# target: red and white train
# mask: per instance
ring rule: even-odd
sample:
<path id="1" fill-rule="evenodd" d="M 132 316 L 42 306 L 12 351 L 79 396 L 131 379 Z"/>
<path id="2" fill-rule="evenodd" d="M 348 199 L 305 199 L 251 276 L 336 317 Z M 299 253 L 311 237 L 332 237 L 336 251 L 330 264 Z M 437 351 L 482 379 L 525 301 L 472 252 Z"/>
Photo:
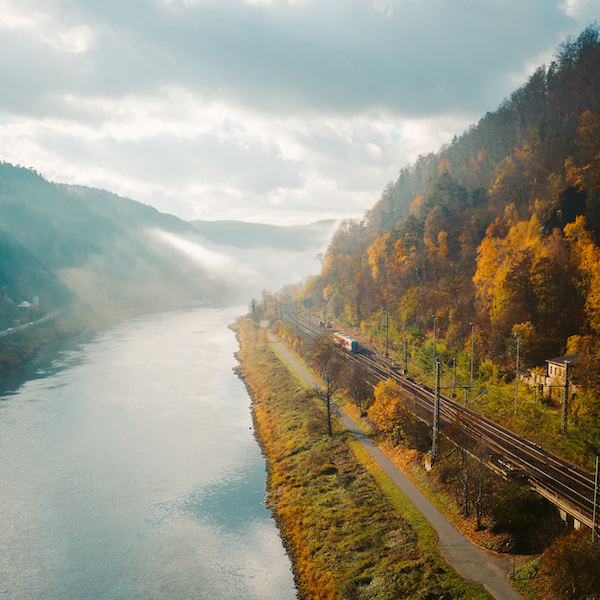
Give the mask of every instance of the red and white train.
<path id="1" fill-rule="evenodd" d="M 341 333 L 334 333 L 334 339 L 337 344 L 341 346 L 345 349 L 353 353 L 357 353 L 359 348 L 359 344 L 357 340 L 345 334 Z"/>

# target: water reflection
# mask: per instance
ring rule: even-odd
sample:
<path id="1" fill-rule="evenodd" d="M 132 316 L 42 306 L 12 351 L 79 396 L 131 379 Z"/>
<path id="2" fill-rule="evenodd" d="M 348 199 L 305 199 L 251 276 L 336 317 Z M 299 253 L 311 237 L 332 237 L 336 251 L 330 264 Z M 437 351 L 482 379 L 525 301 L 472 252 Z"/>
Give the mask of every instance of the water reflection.
<path id="1" fill-rule="evenodd" d="M 244 524 L 264 519 L 266 509 L 262 505 L 265 496 L 264 483 L 266 474 L 264 469 L 258 461 L 253 461 L 246 466 L 234 473 L 229 473 L 226 479 L 202 486 L 175 504 L 171 509 L 224 531 L 236 533 Z"/>
<path id="2" fill-rule="evenodd" d="M 46 376 L 25 383 L 0 403 L 0 597 L 38 600 L 74 598 L 81 599 L 225 598 L 290 600 L 295 597 L 289 564 L 269 512 L 263 507 L 265 470 L 264 461 L 252 435 L 249 401 L 242 383 L 233 375 L 235 338 L 226 327 L 236 312 L 202 310 L 135 319 L 63 354 Z"/>

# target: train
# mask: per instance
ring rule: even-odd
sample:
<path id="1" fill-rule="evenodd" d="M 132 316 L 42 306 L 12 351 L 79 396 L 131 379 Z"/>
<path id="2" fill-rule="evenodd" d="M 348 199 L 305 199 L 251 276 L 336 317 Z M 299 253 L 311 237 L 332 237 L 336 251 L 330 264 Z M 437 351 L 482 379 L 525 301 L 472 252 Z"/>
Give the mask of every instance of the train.
<path id="1" fill-rule="evenodd" d="M 334 333 L 334 339 L 336 343 L 345 349 L 353 353 L 357 353 L 359 349 L 359 344 L 357 340 L 345 334 L 341 333 Z"/>

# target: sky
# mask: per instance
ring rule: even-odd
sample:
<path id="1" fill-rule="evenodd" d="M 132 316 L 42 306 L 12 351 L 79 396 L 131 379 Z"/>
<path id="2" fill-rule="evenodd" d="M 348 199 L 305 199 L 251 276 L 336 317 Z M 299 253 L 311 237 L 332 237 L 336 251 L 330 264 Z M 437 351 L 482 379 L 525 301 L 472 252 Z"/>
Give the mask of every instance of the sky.
<path id="1" fill-rule="evenodd" d="M 379 198 L 384 187 L 421 154 L 436 151 L 496 107 L 540 65 L 550 63 L 558 45 L 569 35 L 576 37 L 589 23 L 600 19 L 600 0 L 0 0 L 0 160 L 32 168 L 51 181 L 103 188 L 187 220 L 241 220 L 278 224 L 303 224 L 326 218 L 360 218 Z"/>

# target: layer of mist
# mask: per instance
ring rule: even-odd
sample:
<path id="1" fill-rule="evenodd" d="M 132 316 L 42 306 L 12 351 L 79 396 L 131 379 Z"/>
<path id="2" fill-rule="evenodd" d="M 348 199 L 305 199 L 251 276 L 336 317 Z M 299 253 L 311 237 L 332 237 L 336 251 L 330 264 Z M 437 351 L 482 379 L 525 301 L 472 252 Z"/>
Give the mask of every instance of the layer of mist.
<path id="1" fill-rule="evenodd" d="M 37 319 L 56 310 L 76 306 L 103 316 L 130 310 L 159 310 L 197 304 L 216 306 L 244 303 L 263 289 L 276 289 L 287 283 L 301 280 L 319 271 L 318 254 L 324 251 L 336 222 L 326 221 L 302 227 L 284 227 L 234 222 L 186 222 L 129 199 L 98 189 L 52 184 L 33 170 L 2 163 L 0 169 L 0 330 L 5 330 L 16 323 Z M 33 304 L 24 316 L 18 307 L 25 300 Z"/>

